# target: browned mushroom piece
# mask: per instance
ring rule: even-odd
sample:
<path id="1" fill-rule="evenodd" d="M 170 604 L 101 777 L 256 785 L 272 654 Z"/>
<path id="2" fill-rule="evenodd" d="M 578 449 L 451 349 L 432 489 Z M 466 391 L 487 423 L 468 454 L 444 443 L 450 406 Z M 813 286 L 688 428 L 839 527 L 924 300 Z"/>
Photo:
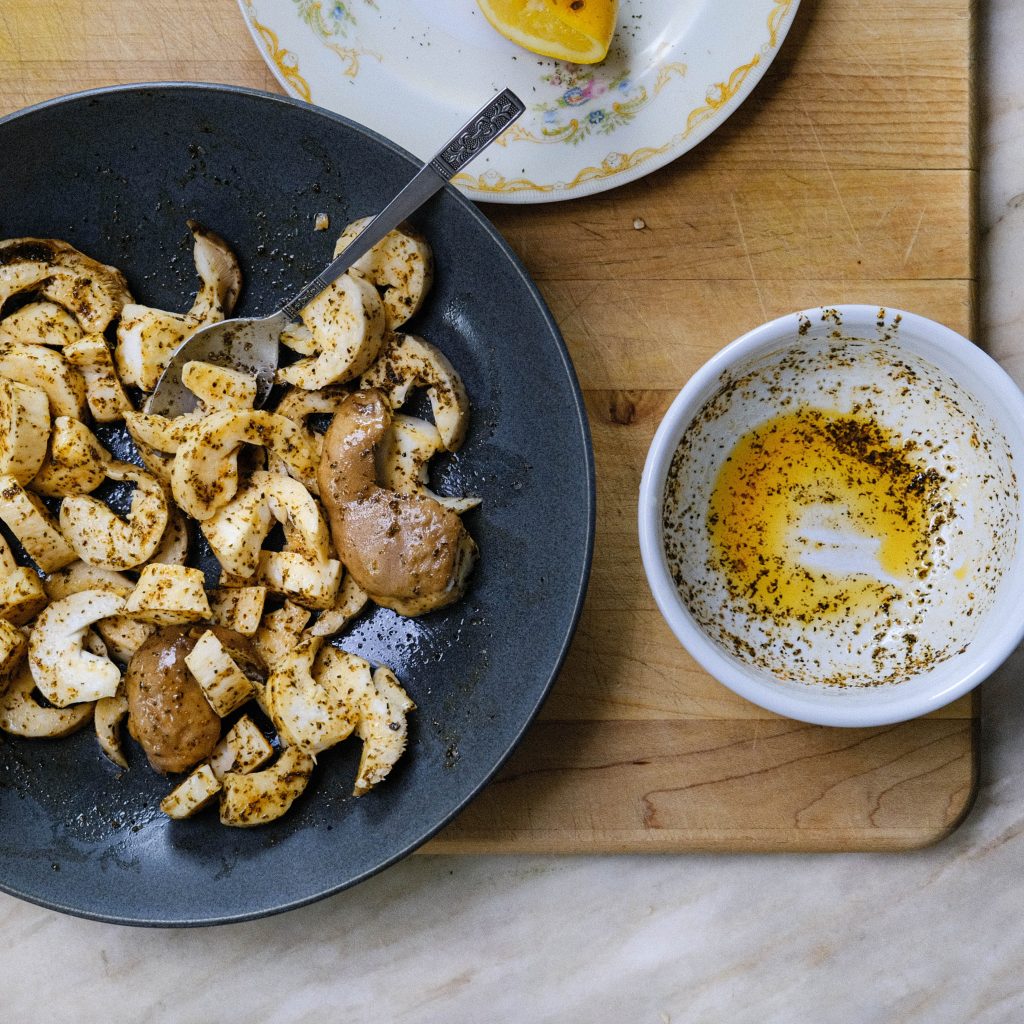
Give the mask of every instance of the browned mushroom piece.
<path id="1" fill-rule="evenodd" d="M 266 675 L 265 665 L 249 639 L 229 629 L 200 623 L 192 625 L 167 627 L 156 632 L 132 657 L 124 680 L 129 708 L 129 732 L 142 746 L 151 765 L 161 773 L 184 772 L 212 753 L 221 735 L 221 720 L 208 702 L 199 684 L 190 673 L 185 661 L 202 635 L 209 630 L 215 634 L 246 675 L 262 682 Z"/>
<path id="2" fill-rule="evenodd" d="M 349 395 L 339 408 L 326 435 L 318 475 L 320 494 L 329 516 L 332 535 L 338 555 L 360 587 L 378 604 L 413 617 L 450 604 L 462 595 L 478 549 L 457 515 L 422 494 L 401 495 L 380 486 L 377 479 L 376 455 L 391 426 L 392 414 L 388 401 L 378 389 L 366 389 Z"/>

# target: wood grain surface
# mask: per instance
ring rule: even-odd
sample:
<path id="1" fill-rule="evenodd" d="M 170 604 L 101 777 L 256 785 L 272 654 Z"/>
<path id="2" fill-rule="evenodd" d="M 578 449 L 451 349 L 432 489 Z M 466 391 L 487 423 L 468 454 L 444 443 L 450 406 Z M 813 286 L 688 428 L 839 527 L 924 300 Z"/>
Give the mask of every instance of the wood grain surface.
<path id="1" fill-rule="evenodd" d="M 487 207 L 488 214 L 527 264 L 562 327 L 586 395 L 597 460 L 599 518 L 592 582 L 582 621 L 567 663 L 540 718 L 499 778 L 427 850 L 432 852 L 908 849 L 933 842 L 953 829 L 972 803 L 976 774 L 976 701 L 967 697 L 932 717 L 882 729 L 836 730 L 797 724 L 750 705 L 708 677 L 675 641 L 654 607 L 639 561 L 635 499 L 647 446 L 673 395 L 702 363 L 727 342 L 767 319 L 809 305 L 857 302 L 898 306 L 928 315 L 970 335 L 974 326 L 974 156 L 971 119 L 973 3 L 964 0 L 804 0 L 795 27 L 756 93 L 709 141 L 655 174 L 597 197 L 534 207 Z M 0 6 L 0 114 L 66 92 L 122 82 L 180 79 L 226 82 L 278 91 L 231 0 L 4 1 Z"/>

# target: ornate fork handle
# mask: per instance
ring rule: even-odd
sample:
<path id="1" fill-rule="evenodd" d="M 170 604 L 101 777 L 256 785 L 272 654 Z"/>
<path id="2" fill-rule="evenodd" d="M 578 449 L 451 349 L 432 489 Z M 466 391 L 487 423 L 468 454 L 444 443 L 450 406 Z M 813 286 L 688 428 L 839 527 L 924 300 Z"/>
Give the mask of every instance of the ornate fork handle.
<path id="1" fill-rule="evenodd" d="M 505 89 L 472 117 L 412 179 L 391 203 L 374 218 L 340 255 L 274 315 L 284 324 L 296 318 L 303 307 L 366 253 L 369 249 L 438 191 L 464 166 L 485 148 L 525 111 L 525 105 L 511 90 Z"/>
<path id="2" fill-rule="evenodd" d="M 521 100 L 509 89 L 505 89 L 475 115 L 445 147 L 431 160 L 431 166 L 446 179 L 453 177 L 459 171 L 506 128 L 524 112 L 525 107 Z"/>

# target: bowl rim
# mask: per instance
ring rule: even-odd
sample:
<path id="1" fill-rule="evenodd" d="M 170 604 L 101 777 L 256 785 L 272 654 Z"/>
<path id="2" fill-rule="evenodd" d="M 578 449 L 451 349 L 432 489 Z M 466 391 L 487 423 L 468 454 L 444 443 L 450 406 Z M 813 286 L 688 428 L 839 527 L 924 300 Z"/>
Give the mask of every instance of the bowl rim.
<path id="1" fill-rule="evenodd" d="M 268 917 L 314 903 L 360 884 L 410 855 L 453 821 L 492 781 L 522 741 L 546 701 L 564 665 L 581 618 L 593 563 L 597 515 L 597 486 L 593 442 L 581 384 L 564 336 L 537 284 L 518 255 L 477 204 L 448 183 L 441 192 L 478 227 L 525 288 L 548 335 L 554 343 L 569 386 L 573 422 L 578 425 L 583 446 L 582 474 L 585 482 L 585 506 L 580 513 L 583 541 L 578 572 L 566 587 L 569 609 L 566 629 L 548 671 L 508 742 L 468 791 L 442 815 L 400 848 L 349 879 L 275 904 L 202 916 L 173 909 L 163 916 L 145 916 L 131 912 L 130 906 L 115 913 L 84 908 L 61 899 L 24 890 L 0 876 L 0 891 L 39 906 L 81 918 L 115 924 L 146 927 L 196 927 L 238 923 Z M 225 94 L 277 105 L 332 122 L 371 140 L 407 164 L 413 174 L 423 162 L 389 138 L 343 115 L 293 97 L 245 86 L 212 82 L 168 79 L 125 83 L 80 90 L 45 99 L 0 116 L 0 128 L 40 112 L 80 102 L 90 103 L 132 93 Z"/>
<path id="2" fill-rule="evenodd" d="M 1001 410 L 1012 409 L 1020 432 L 1024 434 L 1024 395 L 1006 371 L 985 351 L 954 330 L 923 316 L 888 306 L 858 304 L 818 306 L 787 314 L 755 327 L 720 350 L 691 377 L 667 409 L 651 443 L 641 477 L 638 508 L 638 523 L 641 557 L 650 589 L 660 612 L 675 636 L 700 666 L 729 689 L 757 705 L 784 716 L 817 725 L 853 727 L 881 726 L 898 723 L 939 709 L 972 690 L 1006 660 L 1024 637 L 1024 615 L 1008 620 L 994 642 L 980 648 L 975 643 L 928 672 L 935 680 L 934 686 L 878 701 L 870 700 L 871 691 L 861 689 L 853 693 L 808 688 L 806 695 L 775 685 L 768 673 L 742 664 L 727 653 L 698 626 L 679 595 L 667 564 L 662 541 L 662 505 L 666 478 L 675 447 L 710 390 L 725 371 L 751 355 L 772 350 L 768 346 L 798 337 L 799 325 L 807 319 L 814 323 L 835 316 L 842 329 L 869 338 L 877 334 L 879 323 L 897 321 L 901 328 L 970 369 L 998 402 L 991 403 L 1000 411 L 997 422 L 1008 422 Z"/>

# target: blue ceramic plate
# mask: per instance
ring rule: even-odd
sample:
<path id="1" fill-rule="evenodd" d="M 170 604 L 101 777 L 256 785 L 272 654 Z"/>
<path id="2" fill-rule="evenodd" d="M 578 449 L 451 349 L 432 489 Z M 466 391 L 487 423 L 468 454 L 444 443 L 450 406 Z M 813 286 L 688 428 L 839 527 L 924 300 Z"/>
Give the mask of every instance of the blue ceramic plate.
<path id="1" fill-rule="evenodd" d="M 540 706 L 561 664 L 577 620 L 590 568 L 595 504 L 591 445 L 578 384 L 557 327 L 522 266 L 484 217 L 453 189 L 448 189 L 414 220 L 433 245 L 437 270 L 433 292 L 410 328 L 437 343 L 463 375 L 474 411 L 467 443 L 434 477 L 437 490 L 481 495 L 483 506 L 465 518 L 483 553 L 465 599 L 448 609 L 411 621 L 382 608 L 361 617 L 338 644 L 394 668 L 416 703 L 408 752 L 389 779 L 362 799 L 350 797 L 360 747 L 355 739 L 324 755 L 307 791 L 285 818 L 250 831 L 223 828 L 213 812 L 185 822 L 170 822 L 156 808 L 170 784 L 150 770 L 138 747 L 130 743 L 130 770 L 122 773 L 102 756 L 90 729 L 56 742 L 0 737 L 0 886 L 11 894 L 69 913 L 117 922 L 158 925 L 198 925 L 248 919 L 299 906 L 354 884 L 411 852 L 455 816 L 506 759 Z M 193 217 L 227 238 L 241 259 L 246 283 L 239 314 L 266 313 L 329 259 L 334 239 L 345 223 L 378 210 L 417 169 L 409 154 L 356 124 L 293 100 L 226 87 L 165 84 L 100 90 L 46 103 L 0 121 L 0 235 L 63 238 L 94 257 L 124 269 L 137 301 L 170 309 L 187 309 L 196 286 L 185 220 Z M 327 212 L 333 230 L 314 232 L 314 217 Z M 122 443 L 116 432 L 102 435 L 116 449 Z"/>

